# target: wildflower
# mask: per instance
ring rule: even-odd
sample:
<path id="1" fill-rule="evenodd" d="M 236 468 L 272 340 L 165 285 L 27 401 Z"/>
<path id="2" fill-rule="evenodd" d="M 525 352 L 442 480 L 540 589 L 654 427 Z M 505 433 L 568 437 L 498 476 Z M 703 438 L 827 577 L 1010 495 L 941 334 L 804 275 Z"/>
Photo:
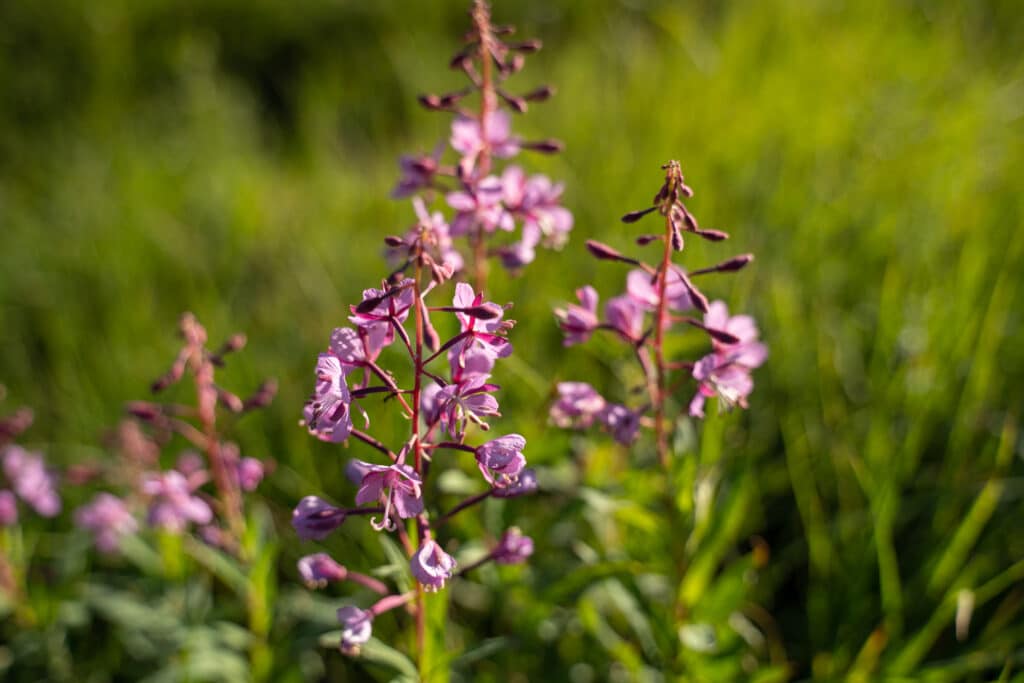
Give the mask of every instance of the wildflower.
<path id="1" fill-rule="evenodd" d="M 640 269 L 629 271 L 627 278 L 627 293 L 635 301 L 649 311 L 656 310 L 658 301 L 658 295 L 652 275 Z M 668 281 L 666 285 L 666 302 L 670 310 L 685 311 L 694 307 L 684 280 L 685 274 L 678 266 L 672 265 Z"/>
<path id="2" fill-rule="evenodd" d="M 341 362 L 335 355 L 324 353 L 319 355 L 316 368 L 317 382 L 314 394 L 304 407 L 304 421 L 310 433 L 324 441 L 341 442 L 347 440 L 352 428 L 350 409 L 350 396 Z"/>
<path id="3" fill-rule="evenodd" d="M 183 474 L 174 469 L 157 474 L 151 474 L 143 481 L 142 491 L 153 499 L 149 508 L 148 523 L 152 526 L 161 528 L 172 533 L 182 533 L 189 523 L 209 524 L 213 517 L 212 510 L 204 500 L 193 495 L 193 487 Z"/>
<path id="4" fill-rule="evenodd" d="M 390 531 L 395 529 L 394 516 L 404 519 L 416 516 L 424 511 L 421 488 L 421 479 L 412 467 L 402 464 L 395 464 L 388 466 L 360 463 L 367 470 L 356 496 L 356 501 L 359 505 L 379 500 L 384 506 L 382 521 L 378 523 L 375 518 L 371 518 L 371 525 L 378 530 L 386 529 Z"/>
<path id="5" fill-rule="evenodd" d="M 370 610 L 363 610 L 351 605 L 347 605 L 338 609 L 337 618 L 342 627 L 342 633 L 339 647 L 342 653 L 351 656 L 358 655 L 361 646 L 369 641 L 372 631 L 372 622 L 374 615 Z"/>
<path id="6" fill-rule="evenodd" d="M 620 404 L 609 404 L 598 416 L 599 420 L 607 427 L 616 441 L 624 445 L 628 445 L 634 441 L 639 431 L 639 414 Z"/>
<path id="7" fill-rule="evenodd" d="M 17 496 L 27 503 L 42 517 L 53 517 L 60 513 L 62 505 L 56 490 L 56 477 L 48 471 L 41 455 L 29 452 L 17 445 L 10 445 L 3 451 L 3 469 L 7 479 Z"/>
<path id="8" fill-rule="evenodd" d="M 335 561 L 324 552 L 302 557 L 298 562 L 297 567 L 300 575 L 309 588 L 323 587 L 329 582 L 344 580 L 348 575 L 347 569 Z"/>
<path id="9" fill-rule="evenodd" d="M 452 274 L 461 270 L 465 264 L 461 255 L 453 246 L 450 227 L 439 210 L 429 214 L 421 198 L 415 197 L 412 202 L 419 221 L 414 230 L 437 255 L 445 268 Z"/>
<path id="10" fill-rule="evenodd" d="M 476 228 L 481 227 L 486 233 L 492 233 L 499 228 L 505 231 L 514 230 L 514 219 L 507 212 L 501 202 L 503 188 L 499 179 L 495 176 L 488 176 L 480 181 L 473 187 L 468 187 L 464 190 L 450 193 L 446 197 L 449 206 L 457 212 L 451 223 L 451 235 L 458 236 L 469 234 Z"/>
<path id="11" fill-rule="evenodd" d="M 437 146 L 432 154 L 418 156 L 402 155 L 399 162 L 402 174 L 398 183 L 391 193 L 392 198 L 398 199 L 410 196 L 419 192 L 433 187 L 435 176 L 439 169 L 439 161 L 444 149 L 443 143 Z"/>
<path id="12" fill-rule="evenodd" d="M 535 469 L 529 468 L 525 468 L 519 474 L 517 478 L 506 487 L 493 489 L 493 495 L 500 498 L 509 498 L 518 497 L 531 494 L 537 491 L 538 485 Z"/>
<path id="13" fill-rule="evenodd" d="M 560 183 L 554 185 L 549 178 L 541 174 L 536 174 L 527 179 L 522 169 L 517 166 L 510 166 L 502 173 L 503 198 L 506 208 L 515 216 L 523 220 L 524 226 L 524 235 L 529 231 L 536 234 L 537 240 L 543 237 L 547 245 L 556 248 L 563 246 L 573 225 L 573 217 L 571 212 L 559 204 L 565 187 Z"/>
<path id="14" fill-rule="evenodd" d="M 557 384 L 558 400 L 551 406 L 549 414 L 552 421 L 556 426 L 563 428 L 588 428 L 606 406 L 606 401 L 590 384 L 583 382 L 562 382 Z"/>
<path id="15" fill-rule="evenodd" d="M 455 439 L 463 439 L 467 424 L 471 421 L 486 428 L 483 417 L 500 415 L 497 400 L 488 393 L 499 389 L 497 385 L 487 383 L 485 377 L 473 376 L 468 379 L 454 384 L 450 384 L 443 388 L 438 395 L 441 424 Z"/>
<path id="16" fill-rule="evenodd" d="M 322 540 L 344 522 L 348 511 L 331 505 L 317 496 L 306 496 L 299 503 L 293 511 L 292 524 L 300 538 L 307 540 Z"/>
<path id="17" fill-rule="evenodd" d="M 512 345 L 502 334 L 507 328 L 507 324 L 502 321 L 504 311 L 502 307 L 490 302 L 484 302 L 482 294 L 475 294 L 471 285 L 461 282 L 456 284 L 456 290 L 453 299 L 453 307 L 462 310 L 455 313 L 461 325 L 461 333 L 466 337 L 452 348 L 457 355 L 463 354 L 470 348 L 477 347 L 498 358 L 508 357 L 512 352 Z M 469 312 L 473 308 L 481 313 Z M 485 310 L 487 315 L 482 315 Z"/>
<path id="18" fill-rule="evenodd" d="M 599 323 L 596 311 L 599 298 L 595 289 L 589 285 L 577 290 L 576 294 L 581 305 L 570 304 L 564 309 L 555 309 L 555 314 L 561 328 L 566 335 L 563 344 L 567 346 L 586 342 L 597 328 Z"/>
<path id="19" fill-rule="evenodd" d="M 455 560 L 442 549 L 440 545 L 432 539 L 426 539 L 412 558 L 410 565 L 413 576 L 422 584 L 427 591 L 434 592 L 444 587 L 446 582 L 451 577 L 456 564 Z"/>
<path id="20" fill-rule="evenodd" d="M 605 313 L 608 324 L 626 339 L 632 342 L 642 339 L 643 333 L 644 313 L 642 308 L 636 304 L 632 297 L 626 296 L 618 296 L 608 301 L 605 308 Z"/>
<path id="21" fill-rule="evenodd" d="M 492 557 L 498 564 L 522 564 L 533 554 L 534 544 L 531 538 L 525 535 L 516 527 L 510 527 L 503 535 L 498 545 L 492 552 Z"/>
<path id="22" fill-rule="evenodd" d="M 451 146 L 464 157 L 461 163 L 464 174 L 472 171 L 477 157 L 486 147 L 494 157 L 508 158 L 516 155 L 520 149 L 520 140 L 512 136 L 510 116 L 505 111 L 495 110 L 485 115 L 483 129 L 478 119 L 460 115 L 452 123 L 450 142 Z"/>
<path id="23" fill-rule="evenodd" d="M 392 285 L 385 285 L 384 289 L 371 288 L 364 290 L 361 303 L 351 307 L 352 314 L 349 320 L 366 331 L 368 335 L 379 335 L 383 346 L 390 345 L 394 339 L 394 326 L 405 321 L 411 307 L 415 304 L 411 278 Z"/>
<path id="24" fill-rule="evenodd" d="M 727 354 L 713 353 L 704 357 L 694 365 L 692 375 L 698 382 L 698 389 L 689 406 L 689 414 L 694 417 L 704 418 L 704 407 L 706 399 L 718 395 L 728 408 L 736 406 L 747 408 L 746 397 L 753 391 L 753 380 L 750 374 L 751 368 L 731 361 Z"/>
<path id="25" fill-rule="evenodd" d="M 525 466 L 526 460 L 522 452 L 526 445 L 526 440 L 518 434 L 511 434 L 494 439 L 477 447 L 475 455 L 479 468 L 486 481 L 496 488 L 503 488 L 512 483 Z"/>
<path id="26" fill-rule="evenodd" d="M 134 533 L 137 529 L 137 523 L 122 499 L 105 492 L 96 495 L 90 503 L 75 511 L 75 524 L 94 534 L 96 545 L 101 552 L 108 553 L 117 552 L 121 537 Z"/>
<path id="27" fill-rule="evenodd" d="M 735 344 L 726 344 L 712 337 L 713 348 L 715 352 L 732 363 L 752 369 L 761 366 L 767 357 L 767 348 L 758 341 L 758 330 L 754 319 L 747 315 L 729 316 L 726 304 L 720 301 L 710 303 L 708 312 L 704 316 L 704 323 L 706 327 L 727 332 L 738 340 Z"/>

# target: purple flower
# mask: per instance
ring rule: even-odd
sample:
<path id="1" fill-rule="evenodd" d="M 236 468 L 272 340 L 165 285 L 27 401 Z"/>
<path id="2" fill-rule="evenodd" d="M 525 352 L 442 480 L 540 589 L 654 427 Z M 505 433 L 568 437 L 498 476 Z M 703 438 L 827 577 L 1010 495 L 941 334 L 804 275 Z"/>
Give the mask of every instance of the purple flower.
<path id="1" fill-rule="evenodd" d="M 483 128 L 479 120 L 466 116 L 459 116 L 452 122 L 450 145 L 464 157 L 461 164 L 466 175 L 473 170 L 477 156 L 487 147 L 493 157 L 506 158 L 516 155 L 520 149 L 520 140 L 511 135 L 511 122 L 508 113 L 496 109 L 485 116 Z"/>
<path id="2" fill-rule="evenodd" d="M 753 317 L 746 315 L 729 316 L 726 304 L 720 300 L 710 303 L 708 312 L 704 316 L 705 327 L 724 331 L 737 338 L 738 342 L 734 344 L 727 344 L 712 338 L 714 351 L 729 362 L 753 369 L 763 364 L 767 357 L 767 348 L 758 341 L 758 329 Z"/>
<path id="3" fill-rule="evenodd" d="M 414 517 L 424 511 L 421 488 L 421 479 L 412 467 L 402 464 L 395 464 L 388 466 L 363 463 L 367 470 L 356 496 L 356 503 L 363 504 L 378 501 L 385 505 L 382 521 L 378 523 L 375 518 L 371 518 L 371 525 L 378 530 L 386 529 L 390 531 L 396 529 L 394 517 L 405 519 Z"/>
<path id="4" fill-rule="evenodd" d="M 442 549 L 440 545 L 432 539 L 428 539 L 423 542 L 418 550 L 413 556 L 410 563 L 412 574 L 424 587 L 428 592 L 434 592 L 444 587 L 447 580 L 451 578 L 452 572 L 456 565 L 455 560 Z"/>
<path id="5" fill-rule="evenodd" d="M 329 344 L 329 351 L 338 358 L 346 375 L 354 369 L 376 359 L 385 345 L 386 332 L 391 328 L 378 325 L 365 328 L 354 329 L 349 327 L 335 328 L 332 332 Z"/>
<path id="6" fill-rule="evenodd" d="M 493 347 L 473 346 L 465 348 L 460 344 L 455 344 L 449 352 L 448 357 L 452 381 L 456 383 L 476 378 L 485 380 L 490 377 L 496 358 L 493 352 Z"/>
<path id="7" fill-rule="evenodd" d="M 631 296 L 619 296 L 608 301 L 605 308 L 605 313 L 608 324 L 621 334 L 625 338 L 633 343 L 637 341 L 643 336 L 644 310 L 640 307 Z"/>
<path id="8" fill-rule="evenodd" d="M 564 345 L 569 346 L 587 341 L 599 323 L 597 315 L 598 294 L 594 288 L 588 285 L 577 290 L 576 294 L 581 305 L 570 304 L 564 309 L 555 309 L 554 313 L 561 328 L 565 334 Z"/>
<path id="9" fill-rule="evenodd" d="M 473 376 L 467 380 L 448 385 L 442 389 L 438 396 L 440 407 L 441 424 L 453 438 L 462 440 L 468 421 L 484 426 L 483 417 L 500 415 L 497 400 L 488 393 L 499 389 L 497 385 L 487 383 L 485 377 Z"/>
<path id="10" fill-rule="evenodd" d="M 475 187 L 468 187 L 463 191 L 449 193 L 446 197 L 447 202 L 456 212 L 450 230 L 451 236 L 462 236 L 470 233 L 479 226 L 487 233 L 491 233 L 499 228 L 505 231 L 512 231 L 514 227 L 513 217 L 507 212 L 501 202 L 503 189 L 500 180 L 495 176 L 488 176 L 480 181 Z"/>
<path id="11" fill-rule="evenodd" d="M 630 272 L 627 276 L 627 293 L 633 300 L 647 310 L 654 311 L 658 303 L 658 295 L 651 275 L 642 270 L 637 269 Z M 685 311 L 694 307 L 683 279 L 684 275 L 682 269 L 674 265 L 670 269 L 670 274 L 666 289 L 666 301 L 669 309 L 676 311 Z"/>
<path id="12" fill-rule="evenodd" d="M 7 479 L 17 496 L 27 503 L 42 517 L 54 517 L 61 511 L 61 502 L 56 490 L 56 477 L 47 470 L 41 455 L 29 452 L 17 445 L 10 445 L 3 452 L 3 469 Z"/>
<path id="13" fill-rule="evenodd" d="M 747 408 L 746 397 L 753 391 L 753 381 L 750 375 L 750 369 L 746 366 L 730 361 L 728 355 L 713 353 L 703 358 L 695 364 L 692 375 L 698 382 L 698 390 L 689 406 L 689 414 L 694 417 L 704 418 L 704 406 L 706 399 L 717 395 L 728 408 L 736 406 Z"/>
<path id="14" fill-rule="evenodd" d="M 495 497 L 506 498 L 512 498 L 531 494 L 537 491 L 538 487 L 535 470 L 531 468 L 526 468 L 521 471 L 515 481 L 504 488 L 497 488 L 492 490 Z"/>
<path id="15" fill-rule="evenodd" d="M 627 445 L 635 441 L 639 428 L 639 415 L 620 404 L 610 404 L 597 416 L 609 430 L 615 440 L 622 444 Z"/>
<path id="16" fill-rule="evenodd" d="M 484 302 L 482 294 L 475 294 L 471 285 L 462 282 L 457 283 L 453 299 L 453 307 L 461 309 L 473 309 L 486 310 L 491 314 L 486 317 L 468 312 L 457 312 L 456 314 L 461 326 L 460 332 L 465 335 L 464 339 L 452 347 L 452 354 L 461 359 L 470 348 L 480 348 L 495 357 L 508 357 L 512 352 L 512 344 L 502 335 L 508 328 L 508 323 L 502 321 L 504 308 L 492 302 Z"/>
<path id="17" fill-rule="evenodd" d="M 560 428 L 587 428 L 604 409 L 607 401 L 589 384 L 582 382 L 562 382 L 557 384 L 558 399 L 551 407 L 549 415 L 553 423 Z"/>
<path id="18" fill-rule="evenodd" d="M 309 588 L 321 588 L 333 581 L 342 581 L 347 577 L 348 573 L 347 569 L 333 560 L 327 553 L 319 553 L 302 557 L 297 564 L 298 572 Z"/>
<path id="19" fill-rule="evenodd" d="M 522 534 L 518 527 L 511 527 L 503 535 L 498 545 L 492 552 L 493 560 L 500 564 L 522 564 L 533 554 L 534 544 L 530 537 Z"/>
<path id="20" fill-rule="evenodd" d="M 12 526 L 17 523 L 18 519 L 17 501 L 14 493 L 9 490 L 0 490 L 0 527 Z"/>
<path id="21" fill-rule="evenodd" d="M 526 445 L 526 440 L 518 434 L 511 434 L 494 439 L 477 447 L 475 456 L 480 470 L 484 477 L 493 487 L 504 488 L 512 484 L 525 467 L 526 460 L 522 452 Z"/>
<path id="22" fill-rule="evenodd" d="M 418 156 L 402 155 L 399 162 L 402 175 L 398 183 L 391 193 L 392 198 L 398 199 L 410 196 L 422 190 L 432 188 L 434 177 L 438 170 L 440 158 L 444 150 L 443 141 L 431 155 L 422 155 Z"/>
<path id="23" fill-rule="evenodd" d="M 299 503 L 293 511 L 292 524 L 300 538 L 306 540 L 322 540 L 345 521 L 347 511 L 331 505 L 317 496 L 306 496 Z"/>
<path id="24" fill-rule="evenodd" d="M 172 533 L 182 533 L 191 521 L 198 524 L 209 524 L 213 517 L 212 510 L 206 502 L 193 494 L 193 487 L 183 474 L 175 470 L 169 470 L 158 474 L 150 474 L 143 482 L 141 491 L 152 498 L 148 515 L 148 523 L 152 526 L 161 528 Z"/>
<path id="25" fill-rule="evenodd" d="M 342 653 L 351 656 L 358 655 L 361 646 L 369 641 L 372 631 L 372 622 L 374 615 L 370 610 L 363 610 L 351 605 L 347 605 L 338 609 L 337 614 L 338 621 L 342 627 L 342 633 L 339 647 Z"/>
<path id="26" fill-rule="evenodd" d="M 528 228 L 537 233 L 537 239 L 533 245 L 542 237 L 546 245 L 555 248 L 563 246 L 573 225 L 573 217 L 571 211 L 559 205 L 564 188 L 563 184 L 554 184 L 545 175 L 537 174 L 527 179 L 522 169 L 517 166 L 509 166 L 502 175 L 503 195 L 505 207 L 524 221 L 524 235 Z"/>
<path id="27" fill-rule="evenodd" d="M 252 457 L 244 457 L 239 462 L 236 469 L 239 486 L 244 491 L 251 491 L 255 490 L 264 477 L 265 470 L 262 462 Z"/>
<path id="28" fill-rule="evenodd" d="M 350 409 L 351 400 L 341 361 L 334 354 L 324 353 L 319 355 L 316 368 L 317 382 L 313 396 L 304 406 L 304 421 L 309 432 L 321 440 L 338 443 L 346 440 L 351 432 L 352 424 Z"/>
<path id="29" fill-rule="evenodd" d="M 97 547 L 101 552 L 110 553 L 118 551 L 121 536 L 134 533 L 137 529 L 137 522 L 120 498 L 104 492 L 96 495 L 90 503 L 77 509 L 75 513 L 75 524 L 93 533 Z"/>
<path id="30" fill-rule="evenodd" d="M 420 236 L 427 247 L 437 254 L 442 265 L 452 274 L 462 269 L 464 265 L 464 260 L 460 253 L 454 248 L 449 226 L 441 212 L 429 213 L 422 199 L 417 197 L 413 199 L 413 205 L 419 221 L 417 225 L 410 234 L 410 237 Z"/>
<path id="31" fill-rule="evenodd" d="M 390 345 L 394 339 L 394 325 L 405 321 L 411 308 L 415 302 L 412 279 L 405 279 L 394 285 L 385 285 L 384 289 L 367 289 L 363 291 L 363 298 L 361 304 L 350 307 L 352 314 L 348 319 L 365 331 L 372 339 L 380 339 L 381 346 Z"/>

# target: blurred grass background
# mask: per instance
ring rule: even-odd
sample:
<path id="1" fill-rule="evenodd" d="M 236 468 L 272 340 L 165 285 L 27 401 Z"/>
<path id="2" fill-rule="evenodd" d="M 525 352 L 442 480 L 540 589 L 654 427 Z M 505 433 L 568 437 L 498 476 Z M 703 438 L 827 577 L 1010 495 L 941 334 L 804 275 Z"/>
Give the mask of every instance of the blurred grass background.
<path id="1" fill-rule="evenodd" d="M 794 678 L 867 680 L 877 671 L 894 680 L 1021 680 L 1024 667 L 1024 477 L 1019 423 L 1024 377 L 1023 317 L 1024 15 L 1016 2 L 707 2 L 523 0 L 495 5 L 495 17 L 546 43 L 517 80 L 522 90 L 552 82 L 559 95 L 516 121 L 524 137 L 561 137 L 568 147 L 560 157 L 524 159 L 524 164 L 564 180 L 577 227 L 563 253 L 542 252 L 524 279 L 493 278 L 492 299 L 515 301 L 517 360 L 505 370 L 504 426 L 528 437 L 530 461 L 558 472 L 574 457 L 588 462 L 585 481 L 599 489 L 620 484 L 625 464 L 611 456 L 587 460 L 578 443 L 544 425 L 553 380 L 586 376 L 614 397 L 613 354 L 602 349 L 563 353 L 550 309 L 592 281 L 606 298 L 622 288 L 624 273 L 585 256 L 586 237 L 626 247 L 632 233 L 616 217 L 646 204 L 660 180 L 658 164 L 677 157 L 697 195 L 689 205 L 704 225 L 732 233 L 726 245 L 688 244 L 685 263 L 694 268 L 746 250 L 758 255 L 754 267 L 705 291 L 755 315 L 773 354 L 724 452 L 750 475 L 736 538 L 762 537 L 772 556 L 752 596 L 771 614 Z M 459 85 L 445 65 L 466 27 L 465 3 L 110 0 L 94 2 L 0 3 L 0 376 L 11 402 L 33 406 L 38 420 L 29 437 L 64 464 L 96 456 L 101 433 L 117 421 L 123 401 L 142 397 L 173 356 L 177 315 L 192 309 L 216 339 L 241 329 L 250 346 L 229 368 L 227 385 L 243 391 L 268 374 L 282 387 L 273 408 L 246 421 L 238 439 L 249 453 L 276 457 L 280 469 L 264 487 L 281 516 L 306 493 L 347 491 L 337 450 L 316 442 L 296 425 L 316 355 L 362 291 L 384 273 L 379 240 L 411 224 L 410 205 L 388 199 L 400 153 L 428 149 L 447 134 L 447 117 L 420 111 L 414 96 Z M 547 513 L 543 502 L 508 508 L 508 515 L 539 540 L 533 587 L 560 576 L 576 529 Z M 565 671 L 585 681 L 588 633 L 585 619 L 556 649 L 536 634 L 515 634 L 541 649 L 505 655 L 503 671 Z M 970 638 L 957 642 L 952 617 L 961 589 L 977 596 Z M 281 564 L 286 575 L 303 549 L 295 547 Z"/>

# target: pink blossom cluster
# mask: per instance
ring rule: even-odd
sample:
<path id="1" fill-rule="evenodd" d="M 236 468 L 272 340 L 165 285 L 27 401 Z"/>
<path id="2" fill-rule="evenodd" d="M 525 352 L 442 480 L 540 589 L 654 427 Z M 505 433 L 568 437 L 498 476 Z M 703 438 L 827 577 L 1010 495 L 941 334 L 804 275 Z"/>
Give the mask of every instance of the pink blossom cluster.
<path id="1" fill-rule="evenodd" d="M 584 429 L 599 424 L 621 443 L 631 443 L 645 426 L 653 427 L 662 459 L 666 454 L 669 404 L 686 405 L 690 416 L 703 418 L 706 400 L 715 396 L 724 407 L 747 407 L 747 398 L 753 390 L 751 371 L 761 365 L 767 357 L 767 349 L 758 339 L 758 329 L 752 317 L 745 315 L 730 316 L 725 302 L 712 302 L 694 285 L 692 277 L 740 270 L 754 258 L 746 253 L 716 265 L 688 272 L 672 262 L 672 254 L 684 249 L 684 235 L 692 234 L 716 243 L 729 237 L 721 231 L 702 229 L 682 201 L 694 193 L 686 184 L 677 161 L 665 165 L 666 179 L 649 208 L 627 214 L 622 221 L 631 224 L 654 212 L 663 218 L 664 230 L 661 235 L 643 235 L 636 239 L 640 246 L 661 242 L 661 260 L 656 266 L 626 255 L 608 245 L 590 241 L 587 249 L 597 258 L 633 266 L 626 276 L 624 293 L 608 299 L 600 315 L 598 291 L 588 285 L 576 290 L 577 302 L 555 310 L 555 316 L 564 333 L 564 345 L 569 346 L 585 342 L 597 331 L 609 332 L 631 348 L 643 372 L 646 384 L 646 401 L 633 407 L 608 401 L 591 385 L 581 382 L 562 382 L 557 385 L 557 398 L 550 410 L 550 419 L 558 427 Z M 682 327 L 698 328 L 710 340 L 710 351 L 695 362 L 668 357 L 664 341 L 666 332 Z M 688 402 L 673 400 L 688 379 L 697 384 Z"/>
<path id="2" fill-rule="evenodd" d="M 18 501 L 21 501 L 42 517 L 52 518 L 61 512 L 62 504 L 57 489 L 57 476 L 45 463 L 42 454 L 30 451 L 11 442 L 32 425 L 34 415 L 30 409 L 22 408 L 0 419 L 0 506 L 0 527 L 12 526 L 18 523 L 19 518 Z M 0 396 L 6 391 L 0 384 Z"/>
<path id="3" fill-rule="evenodd" d="M 401 157 L 401 177 L 391 195 L 396 198 L 413 197 L 420 226 L 428 225 L 430 245 L 438 261 L 453 272 L 460 272 L 469 262 L 453 244 L 456 239 L 465 238 L 471 251 L 475 285 L 481 289 L 485 282 L 485 259 L 496 256 L 507 269 L 515 271 L 535 260 L 537 246 L 558 249 L 564 245 L 573 226 L 573 214 L 560 204 L 564 187 L 542 174 L 530 174 L 517 164 L 498 169 L 496 162 L 514 158 L 523 150 L 554 154 L 563 148 L 557 140 L 528 141 L 513 133 L 512 114 L 526 113 L 530 102 L 544 101 L 554 94 L 552 87 L 542 86 L 520 96 L 507 91 L 505 82 L 523 68 L 525 55 L 541 49 L 539 41 L 506 42 L 504 38 L 513 32 L 513 28 L 492 26 L 486 3 L 477 1 L 472 12 L 474 27 L 467 37 L 465 45 L 451 61 L 452 67 L 462 72 L 469 81 L 467 87 L 443 95 L 423 95 L 419 101 L 430 110 L 453 114 L 449 141 L 440 143 L 431 154 Z M 442 197 L 453 215 L 448 221 L 441 211 L 428 212 L 428 204 Z M 396 258 L 401 259 L 407 245 L 400 242 L 392 245 Z M 451 164 L 443 161 L 448 145 L 457 157 Z M 468 97 L 476 94 L 475 108 L 466 107 Z"/>
<path id="4" fill-rule="evenodd" d="M 112 444 L 120 457 L 116 468 L 104 479 L 121 485 L 127 492 L 120 497 L 108 492 L 98 492 L 90 502 L 75 510 L 75 524 L 93 535 L 98 549 L 105 553 L 117 552 L 122 537 L 137 532 L 142 518 L 148 527 L 174 534 L 194 532 L 204 541 L 234 551 L 244 524 L 241 494 L 255 489 L 265 474 L 265 463 L 255 458 L 242 456 L 236 443 L 221 439 L 216 426 L 218 408 L 237 414 L 268 405 L 276 389 L 273 382 L 267 382 L 248 399 L 241 398 L 215 383 L 215 369 L 224 365 L 225 355 L 240 350 L 246 342 L 243 335 L 233 335 L 216 353 L 206 348 L 207 332 L 191 314 L 183 315 L 179 328 L 185 343 L 168 373 L 152 385 L 155 393 L 191 374 L 195 383 L 196 407 L 136 401 L 127 406 L 132 419 L 121 422 Z M 173 469 L 160 468 L 160 450 L 175 436 L 183 437 L 190 447 L 180 453 Z M 194 422 L 185 418 L 194 414 Z"/>
<path id="5" fill-rule="evenodd" d="M 363 292 L 362 302 L 351 307 L 351 326 L 334 329 L 327 350 L 316 359 L 314 392 L 304 408 L 303 422 L 311 434 L 324 441 L 336 443 L 352 440 L 362 443 L 376 459 L 352 458 L 345 471 L 356 488 L 353 507 L 339 507 L 313 494 L 302 499 L 293 512 L 293 525 L 298 535 L 305 540 L 323 540 L 351 517 L 365 516 L 375 530 L 396 533 L 409 557 L 409 570 L 423 591 L 438 592 L 457 574 L 457 562 L 444 548 L 439 536 L 452 516 L 491 497 L 515 497 L 536 491 L 536 477 L 526 466 L 524 438 L 514 433 L 471 444 L 490 429 L 490 419 L 500 416 L 497 387 L 490 378 L 497 361 L 513 353 L 507 336 L 514 322 L 505 318 L 507 307 L 486 300 L 467 283 L 457 282 L 451 304 L 428 306 L 427 299 L 449 276 L 426 251 L 431 226 L 421 222 L 412 277 L 401 276 Z M 417 594 L 391 594 L 381 582 L 342 566 L 323 552 L 301 558 L 298 572 L 310 587 L 322 587 L 329 582 L 354 581 L 384 597 L 367 611 L 347 605 L 337 614 L 343 627 L 342 650 L 353 655 L 370 636 L 372 619 L 382 612 L 409 603 Z M 431 471 L 449 459 L 470 456 L 481 475 L 482 491 L 440 511 L 439 501 L 427 501 L 425 485 Z M 410 420 L 410 435 L 398 448 L 392 448 L 368 433 L 370 421 L 363 404 L 374 397 L 385 397 Z M 532 553 L 532 541 L 515 529 L 515 544 L 503 537 L 485 559 L 507 564 L 522 562 Z M 405 372 L 395 373 L 379 364 L 383 350 L 396 345 L 406 357 Z M 458 325 L 450 339 L 440 339 L 430 317 L 450 314 Z M 397 376 L 412 374 L 405 382 Z M 411 520 L 414 534 L 406 527 Z"/>

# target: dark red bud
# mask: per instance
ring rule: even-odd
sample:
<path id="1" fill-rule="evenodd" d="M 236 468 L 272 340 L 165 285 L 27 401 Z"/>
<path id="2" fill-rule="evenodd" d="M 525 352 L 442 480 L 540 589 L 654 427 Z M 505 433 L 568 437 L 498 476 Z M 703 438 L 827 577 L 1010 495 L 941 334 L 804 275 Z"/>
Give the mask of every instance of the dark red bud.
<path id="1" fill-rule="evenodd" d="M 544 153 L 559 153 L 564 151 L 565 146 L 563 142 L 555 139 L 550 139 L 526 145 L 531 149 Z"/>
<path id="2" fill-rule="evenodd" d="M 715 270 L 721 272 L 730 272 L 737 271 L 743 268 L 753 260 L 754 260 L 754 254 L 742 254 L 726 261 L 715 266 Z"/>
<path id="3" fill-rule="evenodd" d="M 131 415 L 143 421 L 152 421 L 162 416 L 159 407 L 151 403 L 139 401 L 133 401 L 126 404 L 126 412 Z"/>
<path id="4" fill-rule="evenodd" d="M 654 206 L 648 208 L 631 212 L 622 216 L 621 221 L 625 223 L 632 223 L 636 222 L 646 215 L 654 211 L 656 207 Z"/>
<path id="5" fill-rule="evenodd" d="M 492 34 L 497 35 L 510 35 L 514 34 L 516 30 L 515 26 L 511 25 L 501 25 L 497 26 L 493 26 L 491 30 Z"/>
<path id="6" fill-rule="evenodd" d="M 363 301 L 354 307 L 355 313 L 367 313 L 371 311 L 387 298 L 387 294 L 382 296 L 374 297 Z"/>
<path id="7" fill-rule="evenodd" d="M 678 224 L 675 220 L 671 220 L 671 240 L 672 248 L 676 251 L 682 251 L 684 248 L 684 241 L 683 236 Z"/>
<path id="8" fill-rule="evenodd" d="M 640 246 L 644 246 L 652 242 L 662 240 L 663 236 L 659 235 L 648 234 L 642 235 L 636 238 L 636 243 Z"/>
<path id="9" fill-rule="evenodd" d="M 424 107 L 431 110 L 439 110 L 443 109 L 442 99 L 438 96 L 433 94 L 424 94 L 417 97 L 420 104 Z"/>
<path id="10" fill-rule="evenodd" d="M 620 252 L 609 246 L 594 240 L 586 240 L 586 247 L 591 254 L 597 258 L 603 260 L 611 260 L 618 261 L 624 258 Z"/>
<path id="11" fill-rule="evenodd" d="M 552 97 L 556 91 L 552 86 L 545 85 L 527 93 L 522 96 L 526 101 L 544 101 Z"/>
<path id="12" fill-rule="evenodd" d="M 722 241 L 729 238 L 728 234 L 724 232 L 716 230 L 697 230 L 694 232 L 701 237 L 710 241 Z"/>
<path id="13" fill-rule="evenodd" d="M 694 287 L 687 276 L 680 273 L 680 276 L 690 298 L 696 308 L 703 313 L 707 313 L 709 309 L 709 304 L 706 296 Z"/>
<path id="14" fill-rule="evenodd" d="M 498 93 L 507 104 L 514 110 L 519 113 L 525 113 L 528 108 L 526 101 L 522 98 L 510 95 L 504 92 L 499 90 Z"/>
<path id="15" fill-rule="evenodd" d="M 390 247 L 398 247 L 406 245 L 404 238 L 397 236 L 388 236 L 384 238 L 385 244 Z"/>
<path id="16" fill-rule="evenodd" d="M 530 39 L 517 44 L 512 44 L 508 46 L 508 49 L 526 53 L 533 53 L 539 51 L 542 47 L 542 42 L 537 39 Z"/>
<path id="17" fill-rule="evenodd" d="M 727 344 L 735 344 L 739 342 L 739 338 L 723 330 L 707 327 L 702 328 L 712 337 L 718 341 Z"/>
<path id="18" fill-rule="evenodd" d="M 694 193 L 690 187 L 685 184 L 681 184 L 680 188 L 681 192 L 684 196 L 688 198 L 693 197 Z"/>

